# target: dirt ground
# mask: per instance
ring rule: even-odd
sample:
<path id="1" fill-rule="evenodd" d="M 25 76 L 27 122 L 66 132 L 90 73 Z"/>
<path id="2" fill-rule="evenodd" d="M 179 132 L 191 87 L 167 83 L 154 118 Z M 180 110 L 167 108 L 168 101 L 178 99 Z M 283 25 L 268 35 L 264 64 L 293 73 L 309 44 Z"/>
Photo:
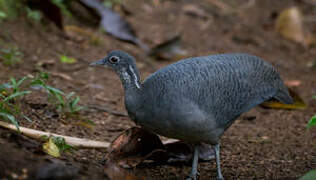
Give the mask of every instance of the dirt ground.
<path id="1" fill-rule="evenodd" d="M 316 100 L 311 97 L 316 94 L 316 67 L 306 65 L 312 62 L 316 63 L 316 46 L 307 48 L 283 38 L 275 32 L 274 25 L 276 16 L 284 9 L 291 6 L 298 6 L 305 17 L 316 17 L 316 6 L 303 0 L 276 1 L 272 0 L 257 0 L 254 5 L 232 13 L 225 13 L 205 0 L 191 0 L 163 1 L 155 5 L 155 1 L 135 0 L 126 2 L 126 7 L 133 14 L 126 16 L 140 38 L 151 47 L 177 34 L 181 34 L 183 46 L 190 56 L 195 56 L 221 53 L 244 52 L 256 55 L 272 63 L 278 70 L 285 81 L 298 80 L 302 83 L 293 89 L 309 104 L 305 110 L 280 110 L 257 107 L 241 116 L 222 137 L 221 155 L 223 176 L 227 179 L 296 179 L 312 169 L 316 169 L 316 129 L 306 130 L 306 124 L 316 111 Z M 67 36 L 51 23 L 41 24 L 31 23 L 22 17 L 14 21 L 7 21 L 0 23 L 0 39 L 2 48 L 11 45 L 17 46 L 24 55 L 21 63 L 13 67 L 8 67 L 0 64 L 0 83 L 7 82 L 10 77 L 21 77 L 38 72 L 38 62 L 46 63 L 43 70 L 52 74 L 49 84 L 66 92 L 76 92 L 81 98 L 80 104 L 84 106 L 93 105 L 101 107 L 105 106 L 123 112 L 125 111 L 123 99 L 124 93 L 119 79 L 111 70 L 100 68 L 90 68 L 87 63 L 105 56 L 110 50 L 119 49 L 126 51 L 135 56 L 143 79 L 159 68 L 173 62 L 150 60 L 154 65 L 154 69 L 144 62 L 144 52 L 134 45 L 122 42 L 100 32 L 96 26 L 72 19 L 66 21 L 66 25 L 75 25 L 100 37 L 101 44 L 92 44 L 87 36 L 79 33 Z M 107 150 L 80 149 L 56 159 L 49 156 L 42 152 L 40 143 L 7 130 L 0 128 L 0 179 L 34 179 L 38 170 L 54 162 L 62 162 L 79 175 L 72 179 L 107 179 L 101 161 Z M 128 118 L 97 111 L 83 111 L 81 116 L 94 122 L 96 126 L 88 127 L 75 118 L 66 119 L 45 102 L 47 97 L 34 93 L 27 96 L 23 102 L 23 112 L 34 121 L 20 120 L 21 126 L 66 135 L 110 142 L 122 132 L 135 124 Z M 174 166 L 161 164 L 149 166 L 140 166 L 130 170 L 133 174 L 150 179 L 185 179 L 190 172 L 190 165 L 180 165 Z M 216 175 L 215 161 L 199 163 L 200 179 L 215 179 Z M 59 54 L 65 54 L 79 60 L 74 64 L 64 64 L 59 61 Z M 186 13 L 184 6 L 194 6 L 203 11 L 203 16 L 196 16 Z M 305 21 L 306 28 L 316 37 L 316 21 Z M 236 9 L 247 2 L 239 0 L 235 2 Z M 70 76 L 66 78 L 60 74 Z"/>

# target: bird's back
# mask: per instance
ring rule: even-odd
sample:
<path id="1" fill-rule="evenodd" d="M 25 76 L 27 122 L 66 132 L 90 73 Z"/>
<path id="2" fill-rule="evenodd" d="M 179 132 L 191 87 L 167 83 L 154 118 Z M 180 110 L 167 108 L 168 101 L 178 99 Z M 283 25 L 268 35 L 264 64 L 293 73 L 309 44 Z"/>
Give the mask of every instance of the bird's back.
<path id="1" fill-rule="evenodd" d="M 160 133 L 181 139 L 181 136 L 185 136 L 185 132 L 175 132 L 171 129 L 175 126 L 181 131 L 181 126 L 183 130 L 189 127 L 193 130 L 199 131 L 204 128 L 205 131 L 221 130 L 215 134 L 221 134 L 239 115 L 257 105 L 271 98 L 275 98 L 285 103 L 290 103 L 291 99 L 285 86 L 275 69 L 268 63 L 255 56 L 244 54 L 222 54 L 209 56 L 190 58 L 177 62 L 161 69 L 149 76 L 143 83 L 144 93 L 144 100 L 143 111 L 139 117 L 139 121 L 146 126 L 153 126 L 155 131 L 163 129 L 167 133 Z M 217 136 L 207 132 L 204 136 Z"/>

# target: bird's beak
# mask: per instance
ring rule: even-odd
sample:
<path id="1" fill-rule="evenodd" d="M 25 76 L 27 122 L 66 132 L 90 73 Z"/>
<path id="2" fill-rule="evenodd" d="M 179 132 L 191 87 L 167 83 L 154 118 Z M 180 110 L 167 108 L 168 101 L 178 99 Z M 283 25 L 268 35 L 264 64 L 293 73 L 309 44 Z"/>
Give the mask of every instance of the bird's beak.
<path id="1" fill-rule="evenodd" d="M 104 65 L 104 63 L 103 59 L 99 59 L 101 60 L 98 60 L 89 64 L 90 66 L 103 65 Z"/>

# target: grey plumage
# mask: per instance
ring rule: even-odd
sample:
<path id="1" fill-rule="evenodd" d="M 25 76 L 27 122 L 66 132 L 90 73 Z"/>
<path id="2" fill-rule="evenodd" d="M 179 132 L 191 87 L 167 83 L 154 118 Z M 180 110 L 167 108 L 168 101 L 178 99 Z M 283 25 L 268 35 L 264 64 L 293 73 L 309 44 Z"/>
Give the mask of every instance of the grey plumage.
<path id="1" fill-rule="evenodd" d="M 149 130 L 165 136 L 179 139 L 195 143 L 204 142 L 217 146 L 219 152 L 219 140 L 224 131 L 233 123 L 236 118 L 253 107 L 272 98 L 276 99 L 284 103 L 292 103 L 292 99 L 290 96 L 279 75 L 272 65 L 255 56 L 246 54 L 224 54 L 184 59 L 161 69 L 151 75 L 141 83 L 139 79 L 139 75 L 133 57 L 122 51 L 112 51 L 107 57 L 95 63 L 112 67 L 118 74 L 124 86 L 125 94 L 125 106 L 130 116 L 136 123 Z M 112 57 L 116 57 L 119 61 L 115 63 L 110 62 Z M 191 175 L 194 179 L 196 174 L 193 167 Z M 219 169 L 218 179 L 222 178 Z"/>

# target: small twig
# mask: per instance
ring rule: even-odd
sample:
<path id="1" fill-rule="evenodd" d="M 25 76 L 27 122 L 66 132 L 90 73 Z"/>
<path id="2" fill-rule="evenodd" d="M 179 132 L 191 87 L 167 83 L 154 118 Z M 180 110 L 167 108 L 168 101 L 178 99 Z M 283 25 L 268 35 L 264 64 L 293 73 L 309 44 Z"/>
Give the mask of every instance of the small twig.
<path id="1" fill-rule="evenodd" d="M 38 140 L 42 140 L 42 137 L 45 136 L 49 137 L 51 136 L 56 137 L 60 137 L 64 138 L 64 139 L 67 144 L 77 148 L 106 148 L 110 147 L 110 143 L 108 142 L 97 141 L 86 139 L 73 137 L 61 135 L 53 133 L 41 131 L 20 126 L 19 125 L 19 129 L 21 134 L 34 139 Z M 1 127 L 18 132 L 18 131 L 15 125 L 0 121 L 0 127 Z M 173 139 L 168 139 L 164 141 L 161 143 L 165 144 L 173 143 L 179 140 Z"/>
<path id="2" fill-rule="evenodd" d="M 113 115 L 125 117 L 128 117 L 128 113 L 127 115 L 126 113 L 113 110 L 106 107 L 100 107 L 93 105 L 89 105 L 88 107 L 96 110 L 106 112 Z"/>
<path id="3" fill-rule="evenodd" d="M 53 133 L 41 131 L 23 127 L 20 126 L 19 129 L 21 134 L 22 134 L 29 137 L 34 139 L 41 140 L 43 136 L 47 136 L 48 137 L 52 136 L 56 137 L 60 137 L 64 138 L 66 143 L 74 147 L 81 148 L 108 148 L 110 145 L 111 144 L 107 142 L 97 141 L 86 139 L 79 138 L 67 136 L 65 136 Z M 14 131 L 18 132 L 18 131 L 15 125 L 0 121 L 0 126 Z"/>

